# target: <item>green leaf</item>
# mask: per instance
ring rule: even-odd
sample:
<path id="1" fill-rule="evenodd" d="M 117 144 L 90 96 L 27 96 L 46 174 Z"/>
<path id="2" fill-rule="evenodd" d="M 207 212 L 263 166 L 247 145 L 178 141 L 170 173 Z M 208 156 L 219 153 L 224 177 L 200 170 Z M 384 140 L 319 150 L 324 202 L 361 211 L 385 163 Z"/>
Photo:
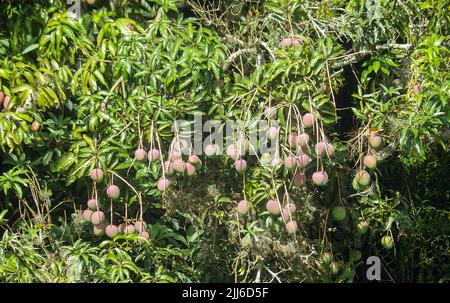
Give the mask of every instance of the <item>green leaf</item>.
<path id="1" fill-rule="evenodd" d="M 379 61 L 375 61 L 373 64 L 373 69 L 375 73 L 378 73 L 379 70 L 381 65 Z"/>

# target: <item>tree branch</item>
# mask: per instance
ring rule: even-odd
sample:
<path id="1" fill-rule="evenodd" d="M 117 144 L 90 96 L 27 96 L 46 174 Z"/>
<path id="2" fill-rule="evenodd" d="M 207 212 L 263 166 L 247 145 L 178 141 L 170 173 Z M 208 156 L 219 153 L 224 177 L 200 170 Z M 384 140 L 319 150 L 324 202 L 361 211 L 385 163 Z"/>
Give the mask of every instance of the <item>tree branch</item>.
<path id="1" fill-rule="evenodd" d="M 243 48 L 245 49 L 241 49 L 231 54 L 227 59 L 223 66 L 223 70 L 225 71 L 229 69 L 230 65 L 235 61 L 237 57 L 241 56 L 241 55 L 249 53 L 250 54 L 257 54 L 257 49 L 255 48 Z"/>
<path id="2" fill-rule="evenodd" d="M 388 50 L 397 49 L 401 50 L 410 51 L 412 48 L 412 44 L 402 44 L 393 43 L 389 44 L 379 45 L 375 46 L 375 50 L 372 50 L 364 49 L 356 53 L 348 55 L 348 58 L 332 64 L 332 68 L 339 69 L 352 64 L 355 64 L 366 56 L 372 53 L 377 50 Z"/>

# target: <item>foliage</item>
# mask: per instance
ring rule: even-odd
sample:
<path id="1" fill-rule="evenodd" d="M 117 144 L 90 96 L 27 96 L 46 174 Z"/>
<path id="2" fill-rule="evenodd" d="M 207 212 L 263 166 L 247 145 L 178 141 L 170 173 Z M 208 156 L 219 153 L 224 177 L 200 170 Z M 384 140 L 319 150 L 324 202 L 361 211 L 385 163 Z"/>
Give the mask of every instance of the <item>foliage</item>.
<path id="1" fill-rule="evenodd" d="M 0 244 L 0 280 L 8 282 L 195 282 L 204 281 L 287 282 L 310 281 L 342 282 L 365 281 L 365 258 L 372 255 L 381 256 L 387 281 L 448 281 L 450 190 L 448 186 L 450 123 L 450 27 L 448 0 L 395 1 L 381 0 L 292 1 L 288 0 L 246 1 L 189 1 L 167 0 L 80 2 L 81 16 L 74 15 L 65 1 L 22 1 L 4 0 L 0 2 L 0 90 L 12 100 L 0 112 L 0 141 L 2 166 L 0 173 L 0 223 L 4 230 Z M 310 112 L 319 119 L 313 133 L 333 143 L 335 156 L 320 160 L 320 166 L 328 171 L 330 182 L 325 188 L 291 186 L 292 174 L 285 170 L 271 171 L 258 164 L 258 159 L 248 157 L 249 169 L 244 176 L 236 173 L 229 158 L 202 159 L 204 166 L 193 178 L 178 179 L 168 193 L 161 193 L 155 186 L 163 173 L 161 163 L 136 162 L 133 154 L 137 147 L 169 149 L 175 120 L 192 120 L 197 113 L 205 120 L 243 120 L 248 128 L 251 120 L 263 117 L 267 105 L 277 106 L 276 118 L 282 128 L 282 143 L 287 146 L 288 135 L 297 130 L 302 114 Z M 82 219 L 81 208 L 98 193 L 102 208 L 119 217 L 143 216 L 149 224 L 149 241 L 135 235 L 121 235 L 109 240 L 93 236 L 91 225 Z M 293 236 L 286 234 L 283 219 L 269 215 L 264 203 L 283 193 L 296 203 L 299 231 Z M 380 163 L 370 173 L 372 181 L 369 187 L 355 191 L 351 183 L 367 152 L 373 153 Z M 121 198 L 111 205 L 102 191 L 110 182 L 121 186 Z M 237 202 L 244 197 L 253 204 L 248 217 L 241 218 L 235 210 Z M 382 135 L 384 147 L 378 150 L 368 147 L 367 138 L 372 131 Z M 88 174 L 98 166 L 108 175 L 102 183 L 93 185 Z M 342 222 L 332 219 L 332 208 L 345 205 L 348 214 Z M 379 241 L 386 234 L 394 237 L 394 250 L 386 250 Z M 326 252 L 340 268 L 336 274 L 322 259 Z M 358 234 L 355 226 L 365 219 L 370 227 L 367 234 Z M 298 47 L 282 47 L 279 42 L 287 38 L 300 40 Z M 362 260 L 353 260 L 349 253 L 356 248 L 362 252 Z M 310 166 L 305 171 L 309 177 L 317 169 Z"/>

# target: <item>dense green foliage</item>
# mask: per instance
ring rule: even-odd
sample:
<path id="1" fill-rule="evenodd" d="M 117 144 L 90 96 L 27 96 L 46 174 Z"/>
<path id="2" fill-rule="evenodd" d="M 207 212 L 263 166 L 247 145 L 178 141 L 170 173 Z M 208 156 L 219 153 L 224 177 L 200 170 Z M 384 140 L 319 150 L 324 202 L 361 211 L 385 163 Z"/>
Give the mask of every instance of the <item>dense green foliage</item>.
<path id="1" fill-rule="evenodd" d="M 10 98 L 9 104 L 0 106 L 0 237 L 0 281 L 15 282 L 131 281 L 140 282 L 297 282 L 301 281 L 330 282 L 365 281 L 366 258 L 373 255 L 381 257 L 384 281 L 436 282 L 449 280 L 450 169 L 450 2 L 445 0 L 307 0 L 303 1 L 275 0 L 189 1 L 161 0 L 81 2 L 80 17 L 68 11 L 70 5 L 60 0 L 38 1 L 0 0 L 0 91 Z M 304 170 L 309 179 L 320 166 L 328 171 L 329 181 L 326 187 L 309 186 L 300 188 L 292 186 L 292 173 L 283 168 L 274 172 L 261 165 L 255 156 L 246 157 L 249 167 L 245 174 L 237 174 L 229 157 L 202 158 L 203 166 L 193 177 L 178 178 L 168 191 L 161 193 L 156 186 L 163 173 L 161 164 L 136 161 L 134 151 L 139 147 L 157 147 L 166 154 L 174 135 L 171 128 L 176 119 L 192 120 L 195 114 L 220 121 L 264 119 L 264 109 L 275 104 L 283 143 L 298 126 L 299 115 L 311 111 L 318 119 L 313 135 L 332 142 L 336 154 L 313 162 Z M 92 235 L 92 224 L 83 220 L 81 212 L 88 200 L 97 194 L 108 219 L 113 206 L 115 221 L 122 217 L 145 218 L 150 238 L 146 241 L 134 233 L 109 239 Z M 265 207 L 267 200 L 280 196 L 295 202 L 298 231 L 293 235 L 287 234 L 282 219 L 270 215 Z M 370 186 L 354 185 L 355 172 L 363 167 L 363 157 L 370 151 L 379 162 L 370 172 Z M 121 187 L 120 199 L 110 203 L 104 191 L 111 182 Z M 237 216 L 236 204 L 245 197 L 253 205 L 248 216 Z M 376 132 L 382 136 L 382 149 L 368 147 L 367 136 Z M 106 173 L 102 183 L 93 183 L 88 175 L 98 166 Z M 346 217 L 339 221 L 332 218 L 332 208 L 345 205 Z M 298 39 L 298 46 L 286 47 L 279 44 L 286 38 Z M 382 237 L 393 236 L 393 249 L 383 248 Z M 366 233 L 357 232 L 357 224 L 367 221 L 369 228 Z M 355 249 L 362 253 L 362 259 L 354 258 Z M 332 265 L 322 259 L 330 254 Z"/>

